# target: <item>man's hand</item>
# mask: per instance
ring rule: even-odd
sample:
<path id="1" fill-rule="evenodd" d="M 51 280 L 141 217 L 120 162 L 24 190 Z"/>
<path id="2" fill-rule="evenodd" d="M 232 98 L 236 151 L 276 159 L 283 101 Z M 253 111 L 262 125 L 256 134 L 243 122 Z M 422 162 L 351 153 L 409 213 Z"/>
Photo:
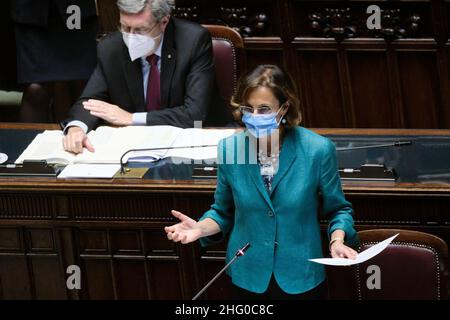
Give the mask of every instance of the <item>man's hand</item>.
<path id="1" fill-rule="evenodd" d="M 110 124 L 117 126 L 125 126 L 132 125 L 132 114 L 122 109 L 116 105 L 114 105 L 98 100 L 91 99 L 82 103 L 86 110 L 90 111 L 91 115 L 102 119 Z"/>
<path id="2" fill-rule="evenodd" d="M 66 135 L 63 139 L 64 150 L 77 154 L 82 153 L 84 147 L 91 152 L 96 152 L 93 146 L 89 140 L 87 136 L 81 128 L 76 126 L 74 126 L 69 128 Z"/>

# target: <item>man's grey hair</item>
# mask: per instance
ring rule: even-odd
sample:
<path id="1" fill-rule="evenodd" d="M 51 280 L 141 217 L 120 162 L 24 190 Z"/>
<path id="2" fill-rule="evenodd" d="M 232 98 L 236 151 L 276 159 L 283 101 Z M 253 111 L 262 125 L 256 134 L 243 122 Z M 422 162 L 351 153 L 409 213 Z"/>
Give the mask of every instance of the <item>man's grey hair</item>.
<path id="1" fill-rule="evenodd" d="M 151 10 L 156 21 L 160 21 L 166 16 L 170 15 L 175 7 L 175 0 L 118 0 L 117 3 L 119 10 L 122 12 L 130 14 L 135 14 L 139 13 L 145 9 L 149 4 L 151 9 Z"/>

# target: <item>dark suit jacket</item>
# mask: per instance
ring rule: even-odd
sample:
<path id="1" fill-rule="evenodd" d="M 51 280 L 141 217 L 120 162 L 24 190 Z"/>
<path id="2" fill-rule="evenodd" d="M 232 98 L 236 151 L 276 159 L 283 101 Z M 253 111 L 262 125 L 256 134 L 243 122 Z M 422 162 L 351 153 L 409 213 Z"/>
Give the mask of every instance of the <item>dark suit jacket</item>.
<path id="1" fill-rule="evenodd" d="M 221 126 L 231 121 L 231 113 L 225 108 L 217 87 L 214 67 L 211 36 L 207 30 L 197 24 L 175 18 L 171 18 L 164 34 L 164 40 L 162 49 L 161 74 L 161 99 L 162 109 L 148 113 L 147 120 L 147 125 L 171 125 L 184 128 L 194 126 L 194 121 L 204 121 L 212 107 L 226 114 L 214 112 L 209 116 L 206 125 Z M 101 124 L 100 119 L 93 116 L 83 108 L 82 102 L 90 98 L 102 100 L 116 105 L 130 112 L 146 112 L 145 105 L 141 59 L 131 61 L 127 48 L 122 39 L 121 32 L 116 32 L 107 36 L 98 44 L 98 64 L 80 98 L 71 109 L 70 117 L 63 125 L 72 120 L 79 120 L 85 123 L 90 130 Z"/>
<path id="2" fill-rule="evenodd" d="M 11 0 L 11 16 L 14 22 L 24 24 L 38 26 L 47 26 L 49 17 L 50 6 L 55 6 L 60 15 L 63 20 L 66 20 L 69 16 L 66 11 L 69 6 L 74 5 L 78 5 L 81 10 L 81 17 L 82 19 L 96 16 L 96 9 L 95 0 Z"/>

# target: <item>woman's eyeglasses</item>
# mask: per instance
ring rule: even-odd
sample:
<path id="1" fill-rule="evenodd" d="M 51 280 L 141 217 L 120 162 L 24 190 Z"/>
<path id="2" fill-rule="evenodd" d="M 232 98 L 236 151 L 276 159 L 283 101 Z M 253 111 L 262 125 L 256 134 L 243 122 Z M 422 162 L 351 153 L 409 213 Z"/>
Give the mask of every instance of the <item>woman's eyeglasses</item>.
<path id="1" fill-rule="evenodd" d="M 274 112 L 274 111 L 272 108 L 272 107 L 265 105 L 259 106 L 255 108 L 246 105 L 244 106 L 240 106 L 240 111 L 243 113 L 250 113 L 252 114 L 256 111 L 257 114 L 270 114 Z"/>

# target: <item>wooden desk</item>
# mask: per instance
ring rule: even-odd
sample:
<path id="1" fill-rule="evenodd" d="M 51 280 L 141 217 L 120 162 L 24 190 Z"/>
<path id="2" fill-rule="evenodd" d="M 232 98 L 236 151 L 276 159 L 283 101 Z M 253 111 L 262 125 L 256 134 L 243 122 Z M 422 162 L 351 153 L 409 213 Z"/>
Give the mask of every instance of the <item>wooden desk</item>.
<path id="1" fill-rule="evenodd" d="M 215 187 L 215 180 L 151 180 L 60 180 L 45 178 L 0 178 L 0 297 L 6 299 L 189 299 L 223 266 L 225 245 L 201 249 L 198 244 L 176 245 L 166 239 L 163 227 L 174 222 L 170 215 L 170 210 L 175 208 L 193 217 L 199 217 L 212 204 Z M 387 227 L 419 230 L 439 235 L 449 244 L 450 204 L 450 184 L 445 183 L 371 182 L 344 182 L 343 187 L 347 197 L 354 204 L 357 229 Z M 450 131 L 360 130 L 316 129 L 318 133 L 336 135 L 425 135 L 450 136 Z M 230 286 L 225 275 L 206 292 L 204 298 L 213 299 L 224 299 L 230 296 Z M 67 290 L 66 285 L 66 268 L 71 265 L 80 265 L 82 286 L 80 290 Z M 51 127 L 26 125 L 0 125 L 0 130 L 39 130 Z M 0 147 L 8 143 L 0 133 Z"/>

